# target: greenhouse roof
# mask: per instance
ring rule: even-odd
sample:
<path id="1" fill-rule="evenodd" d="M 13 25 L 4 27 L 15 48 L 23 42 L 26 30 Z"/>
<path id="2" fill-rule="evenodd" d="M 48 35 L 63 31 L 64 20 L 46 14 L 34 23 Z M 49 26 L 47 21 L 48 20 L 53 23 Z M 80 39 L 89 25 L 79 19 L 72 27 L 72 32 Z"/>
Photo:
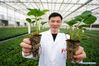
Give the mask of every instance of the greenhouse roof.
<path id="1" fill-rule="evenodd" d="M 65 18 L 65 19 L 73 17 L 80 14 L 82 12 L 86 10 L 90 10 L 94 13 L 92 14 L 98 14 L 99 17 L 99 0 L 1 0 L 0 2 L 0 6 L 9 7 L 11 9 L 13 9 L 18 12 L 22 14 L 26 15 L 28 9 L 26 8 L 31 8 L 44 9 L 48 9 L 49 11 L 46 15 L 47 17 L 50 13 L 54 12 L 58 12 L 62 14 L 63 18 Z"/>

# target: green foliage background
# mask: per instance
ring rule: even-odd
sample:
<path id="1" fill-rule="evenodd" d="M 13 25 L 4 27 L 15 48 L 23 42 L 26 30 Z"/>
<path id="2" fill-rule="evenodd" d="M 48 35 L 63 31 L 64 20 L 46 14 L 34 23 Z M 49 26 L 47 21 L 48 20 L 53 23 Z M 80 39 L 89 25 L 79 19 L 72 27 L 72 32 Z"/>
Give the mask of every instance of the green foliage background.
<path id="1" fill-rule="evenodd" d="M 17 38 L 6 41 L 2 43 L 0 43 L 0 66 L 38 66 L 38 60 L 28 59 L 23 58 L 21 54 L 21 50 L 22 52 L 20 45 L 19 46 L 20 43 L 23 39 L 24 38 L 28 36 L 26 35 L 18 37 Z M 99 66 L 99 39 L 98 41 L 99 37 L 99 34 L 98 36 L 99 32 L 99 31 L 92 30 L 90 31 L 84 31 L 90 35 L 92 36 L 88 39 L 82 40 L 81 42 L 81 46 L 83 46 L 87 55 L 87 58 L 83 60 L 86 62 L 95 62 L 98 64 L 94 65 L 87 65 L 75 64 L 67 63 L 67 66 Z M 65 29 L 61 29 L 61 32 L 65 32 L 66 30 Z M 1 33 L 0 33 L 1 36 L 3 34 Z M 9 30 L 10 29 L 6 30 L 9 31 Z M 43 29 L 46 30 L 48 29 Z M 13 31 L 16 32 L 18 31 Z M 6 36 L 6 33 L 5 34 Z"/>

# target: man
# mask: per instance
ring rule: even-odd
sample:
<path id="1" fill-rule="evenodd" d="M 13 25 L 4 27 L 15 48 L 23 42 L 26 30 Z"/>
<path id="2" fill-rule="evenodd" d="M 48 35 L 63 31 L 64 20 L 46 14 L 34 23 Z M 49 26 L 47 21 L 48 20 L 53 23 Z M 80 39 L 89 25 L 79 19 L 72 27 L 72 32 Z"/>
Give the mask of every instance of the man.
<path id="1" fill-rule="evenodd" d="M 65 34 L 64 33 L 60 33 L 59 30 L 60 27 L 62 23 L 62 16 L 58 13 L 52 13 L 49 17 L 49 21 L 48 23 L 50 27 L 51 28 L 47 31 L 43 32 L 42 33 L 40 44 L 41 44 L 39 51 L 40 49 L 40 51 L 39 66 L 66 66 L 66 43 L 67 45 L 66 40 L 67 38 Z M 30 43 L 29 38 L 25 38 L 27 39 L 24 39 L 22 43 L 20 44 L 22 48 L 22 53 L 23 57 L 28 58 L 33 58 L 33 56 L 31 50 L 32 46 L 31 45 L 31 41 Z M 80 45 L 79 48 L 76 52 L 74 56 L 75 59 L 76 57 L 77 61 L 78 62 L 79 62 L 83 60 L 86 56 L 86 55 L 82 47 Z"/>

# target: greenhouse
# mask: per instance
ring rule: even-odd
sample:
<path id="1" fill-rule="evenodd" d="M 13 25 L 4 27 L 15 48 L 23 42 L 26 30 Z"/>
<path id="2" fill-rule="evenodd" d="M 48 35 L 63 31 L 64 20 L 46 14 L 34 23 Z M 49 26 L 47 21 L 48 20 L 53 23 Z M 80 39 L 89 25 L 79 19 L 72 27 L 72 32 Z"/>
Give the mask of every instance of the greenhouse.
<path id="1" fill-rule="evenodd" d="M 35 48 L 34 44 L 40 44 L 40 39 L 37 37 L 34 38 L 35 35 L 38 35 L 45 31 L 49 30 L 50 26 L 49 25 L 49 19 L 50 21 L 49 15 L 53 13 L 57 13 L 61 14 L 63 19 L 60 28 L 60 32 L 67 34 L 69 34 L 70 38 L 70 40 L 78 41 L 79 39 L 80 43 L 80 47 L 81 45 L 83 47 L 86 54 L 86 58 L 80 63 L 78 63 L 66 60 L 66 66 L 99 66 L 99 45 L 99 0 L 0 0 L 0 66 L 38 66 L 39 62 L 39 56 L 34 59 L 29 59 L 22 57 L 22 49 L 20 45 L 24 38 L 30 38 L 35 49 L 36 50 L 32 52 L 37 53 L 33 55 L 35 56 L 39 53 L 39 49 Z M 74 52 L 74 46 L 72 45 L 71 47 L 67 47 L 67 48 L 71 48 L 72 46 L 72 52 Z M 68 52 L 70 51 L 67 51 L 67 58 L 69 57 Z M 78 45 L 78 44 L 76 45 L 75 43 L 76 49 Z M 38 39 L 37 42 L 35 42 L 37 38 Z M 45 41 L 47 42 L 47 38 Z M 66 40 L 67 45 L 68 43 Z M 73 54 L 75 53 L 70 53 Z"/>

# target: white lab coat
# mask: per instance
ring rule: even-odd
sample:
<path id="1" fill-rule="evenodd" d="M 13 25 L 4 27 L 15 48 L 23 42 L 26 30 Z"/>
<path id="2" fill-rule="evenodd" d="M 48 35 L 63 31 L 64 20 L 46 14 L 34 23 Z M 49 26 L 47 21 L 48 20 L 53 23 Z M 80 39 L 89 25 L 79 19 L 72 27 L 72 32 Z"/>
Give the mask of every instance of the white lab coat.
<path id="1" fill-rule="evenodd" d="M 66 54 L 67 56 L 66 51 L 66 39 L 67 39 L 65 34 L 63 33 L 58 33 L 54 42 L 50 29 L 49 31 L 46 31 L 42 33 L 40 44 L 41 44 L 40 51 L 39 65 L 37 66 L 66 66 Z M 23 54 L 22 53 L 23 57 L 28 58 L 32 57 L 32 55 L 31 55 L 27 57 L 24 56 L 24 53 Z"/>

